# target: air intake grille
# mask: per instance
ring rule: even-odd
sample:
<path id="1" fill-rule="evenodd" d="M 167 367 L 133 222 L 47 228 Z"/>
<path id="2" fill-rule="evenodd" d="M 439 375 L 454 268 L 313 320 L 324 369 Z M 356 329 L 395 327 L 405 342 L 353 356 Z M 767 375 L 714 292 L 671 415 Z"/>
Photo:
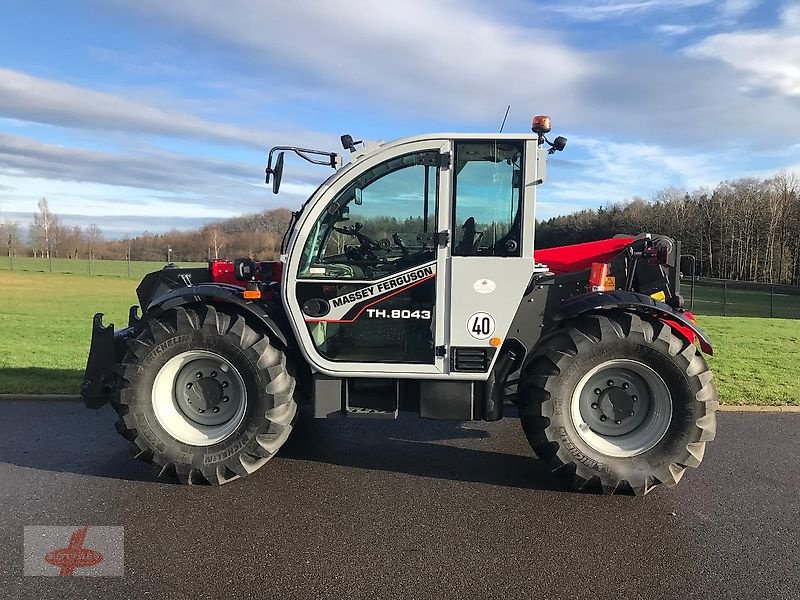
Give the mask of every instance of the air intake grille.
<path id="1" fill-rule="evenodd" d="M 488 370 L 495 348 L 489 348 L 453 347 L 451 355 L 451 370 L 458 372 L 485 372 Z"/>

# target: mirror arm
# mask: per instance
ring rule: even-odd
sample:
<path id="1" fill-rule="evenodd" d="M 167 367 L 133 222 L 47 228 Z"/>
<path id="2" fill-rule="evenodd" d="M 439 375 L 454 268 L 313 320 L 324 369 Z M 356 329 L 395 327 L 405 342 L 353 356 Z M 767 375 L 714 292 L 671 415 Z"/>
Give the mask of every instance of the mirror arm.
<path id="1" fill-rule="evenodd" d="M 337 153 L 299 147 L 291 146 L 276 146 L 271 148 L 268 154 L 268 162 L 266 171 L 268 178 L 273 172 L 272 166 L 273 162 L 273 155 L 277 152 L 286 151 L 290 151 L 307 161 L 313 164 L 328 166 L 336 168 Z M 318 159 L 308 155 L 326 157 L 326 159 Z M 267 178 L 267 183 L 270 181 Z"/>

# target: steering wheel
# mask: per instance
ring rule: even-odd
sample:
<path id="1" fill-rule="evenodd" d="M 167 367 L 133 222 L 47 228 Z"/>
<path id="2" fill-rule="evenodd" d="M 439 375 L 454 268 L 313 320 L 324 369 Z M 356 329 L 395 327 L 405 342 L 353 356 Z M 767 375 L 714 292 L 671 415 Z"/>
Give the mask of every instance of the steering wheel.
<path id="1" fill-rule="evenodd" d="M 332 229 L 337 232 L 354 237 L 359 241 L 360 247 L 358 250 L 364 259 L 371 260 L 379 260 L 374 250 L 379 250 L 383 251 L 387 250 L 386 246 L 386 242 L 381 243 L 368 236 L 360 231 L 364 226 L 358 222 L 352 227 L 341 227 L 333 226 Z"/>

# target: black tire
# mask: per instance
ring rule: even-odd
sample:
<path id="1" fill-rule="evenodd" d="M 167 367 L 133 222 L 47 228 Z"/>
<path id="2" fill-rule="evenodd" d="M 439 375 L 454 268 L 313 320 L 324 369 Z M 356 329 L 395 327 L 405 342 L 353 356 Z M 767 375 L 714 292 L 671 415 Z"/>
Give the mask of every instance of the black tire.
<path id="1" fill-rule="evenodd" d="M 585 316 L 547 335 L 526 360 L 521 371 L 518 398 L 521 422 L 528 440 L 538 457 L 547 463 L 552 471 L 562 476 L 573 489 L 607 493 L 646 494 L 660 484 L 672 487 L 680 481 L 687 467 L 698 467 L 704 456 L 706 444 L 714 439 L 716 431 L 717 392 L 708 365 L 697 349 L 660 320 L 622 311 Z M 662 419 L 665 432 L 653 447 L 633 456 L 609 456 L 589 444 L 577 430 L 572 409 L 580 397 L 581 385 L 588 373 L 611 361 L 640 363 L 654 371 L 668 388 L 672 412 L 669 425 Z"/>
<path id="2" fill-rule="evenodd" d="M 269 338 L 250 327 L 242 316 L 219 311 L 209 304 L 170 309 L 160 315 L 143 319 L 137 336 L 128 342 L 128 352 L 119 368 L 120 392 L 118 399 L 112 403 L 120 418 L 116 425 L 118 432 L 131 442 L 131 452 L 137 458 L 154 465 L 160 476 L 175 476 L 181 483 L 221 485 L 252 473 L 272 458 L 290 434 L 297 414 L 297 407 L 294 397 L 295 379 L 285 353 L 271 344 Z M 243 405 L 241 421 L 228 436 L 210 445 L 194 445 L 177 439 L 164 428 L 155 411 L 152 393 L 157 374 L 172 358 L 194 351 L 209 352 L 222 357 L 241 374 Z"/>

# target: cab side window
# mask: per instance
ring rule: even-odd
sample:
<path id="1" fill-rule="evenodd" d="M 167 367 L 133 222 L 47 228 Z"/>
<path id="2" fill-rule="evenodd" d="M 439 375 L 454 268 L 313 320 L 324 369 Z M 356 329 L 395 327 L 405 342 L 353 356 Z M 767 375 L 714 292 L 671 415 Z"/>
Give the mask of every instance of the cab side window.
<path id="1" fill-rule="evenodd" d="M 334 279 L 375 280 L 435 259 L 435 248 L 432 234 L 435 230 L 437 190 L 437 152 L 426 151 L 397 157 L 374 167 L 363 174 L 337 196 L 319 218 L 306 243 L 298 274 L 300 279 Z"/>
<path id="2" fill-rule="evenodd" d="M 523 143 L 514 141 L 508 142 L 497 142 L 469 141 L 457 143 L 455 148 L 454 219 L 452 226 L 454 242 L 453 256 L 521 256 L 521 216 Z"/>

